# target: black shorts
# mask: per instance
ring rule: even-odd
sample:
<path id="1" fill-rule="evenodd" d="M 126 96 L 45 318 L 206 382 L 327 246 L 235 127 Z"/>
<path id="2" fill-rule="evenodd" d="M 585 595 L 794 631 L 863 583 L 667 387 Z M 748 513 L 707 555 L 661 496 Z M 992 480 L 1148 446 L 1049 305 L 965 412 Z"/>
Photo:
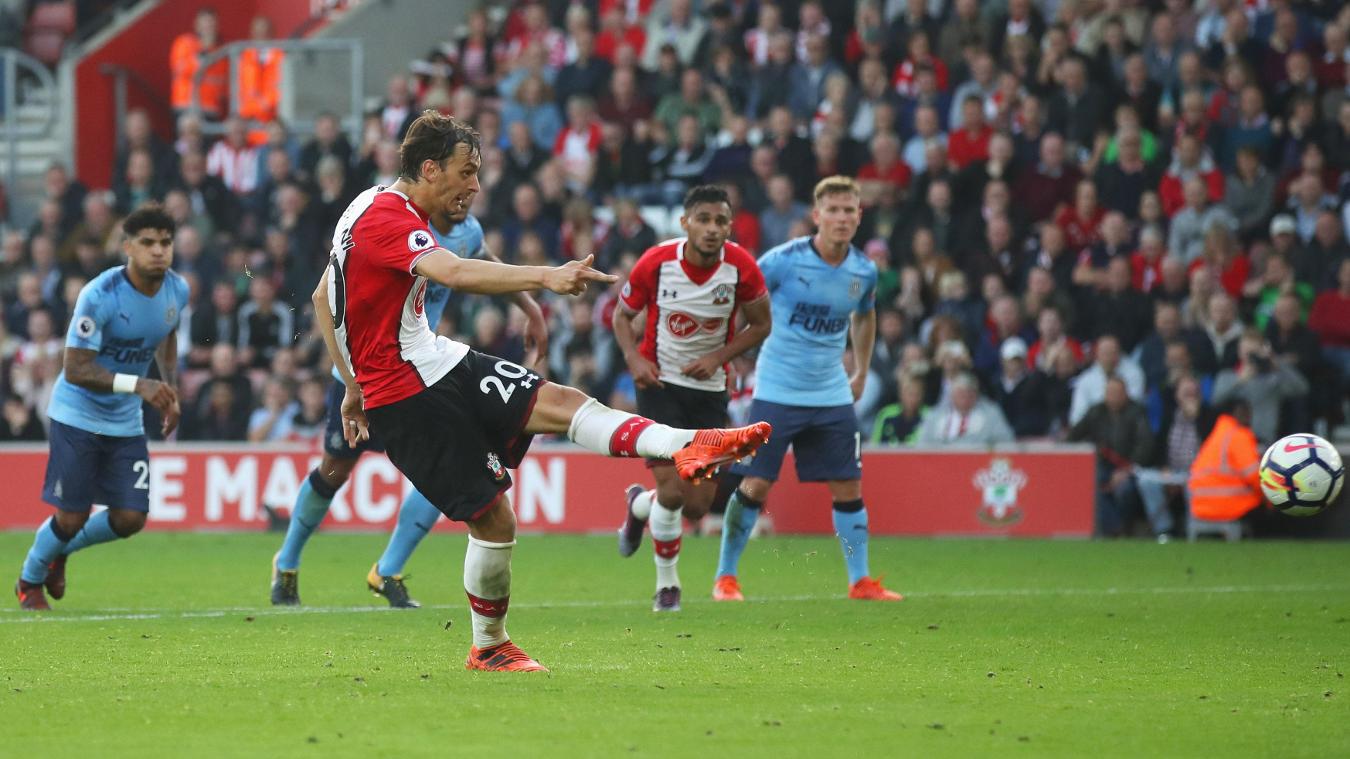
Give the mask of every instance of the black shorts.
<path id="1" fill-rule="evenodd" d="M 662 424 L 685 429 L 700 429 L 725 427 L 729 420 L 727 409 L 729 398 L 725 391 L 712 391 L 696 389 L 666 383 L 661 387 L 637 389 L 637 408 L 640 415 Z M 665 459 L 650 459 L 647 463 L 649 467 L 671 464 Z"/>
<path id="2" fill-rule="evenodd" d="M 406 399 L 366 411 L 373 435 L 377 434 L 390 460 L 432 504 L 453 521 L 468 521 L 481 515 L 513 483 L 507 469 L 518 467 L 534 437 L 523 432 L 544 379 L 517 364 L 471 350 L 441 381 Z"/>

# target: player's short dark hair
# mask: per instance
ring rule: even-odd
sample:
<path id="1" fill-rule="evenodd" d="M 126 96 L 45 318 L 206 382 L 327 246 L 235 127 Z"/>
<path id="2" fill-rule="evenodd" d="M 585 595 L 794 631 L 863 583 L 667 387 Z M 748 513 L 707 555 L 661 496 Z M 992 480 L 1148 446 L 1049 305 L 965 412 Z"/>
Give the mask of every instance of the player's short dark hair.
<path id="1" fill-rule="evenodd" d="M 683 207 L 686 212 L 698 205 L 706 203 L 726 203 L 729 207 L 730 203 L 729 195 L 724 187 L 716 185 L 698 185 L 690 189 L 686 194 L 683 201 Z"/>
<path id="2" fill-rule="evenodd" d="M 143 204 L 126 217 L 122 224 L 122 230 L 129 238 L 147 229 L 167 231 L 171 236 L 176 232 L 176 223 L 160 204 L 151 202 Z"/>
<path id="3" fill-rule="evenodd" d="M 416 182 L 420 180 L 421 168 L 424 161 L 432 160 L 441 165 L 454 154 L 458 145 L 463 144 L 468 146 L 470 153 L 477 153 L 480 148 L 480 136 L 471 126 L 452 117 L 444 115 L 435 110 L 427 109 L 409 127 L 399 150 L 401 177 Z"/>

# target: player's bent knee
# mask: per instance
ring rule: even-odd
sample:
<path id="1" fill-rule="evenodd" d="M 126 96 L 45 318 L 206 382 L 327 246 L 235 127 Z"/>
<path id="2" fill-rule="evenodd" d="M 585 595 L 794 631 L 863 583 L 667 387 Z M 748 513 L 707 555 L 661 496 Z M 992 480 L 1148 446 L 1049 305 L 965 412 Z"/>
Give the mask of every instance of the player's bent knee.
<path id="1" fill-rule="evenodd" d="M 828 484 L 829 491 L 833 500 L 837 502 L 846 502 L 857 501 L 862 498 L 861 485 L 861 480 L 844 480 L 830 481 Z"/>
<path id="2" fill-rule="evenodd" d="M 322 459 L 316 471 L 319 475 L 331 488 L 334 493 L 346 483 L 357 462 L 358 458 L 336 458 L 325 454 Z"/>
<path id="3" fill-rule="evenodd" d="M 143 512 L 120 509 L 111 509 L 109 517 L 109 525 L 113 532 L 121 538 L 127 538 L 141 531 L 145 526 L 147 514 Z"/>
<path id="4" fill-rule="evenodd" d="M 763 502 L 767 497 L 771 488 L 773 483 L 767 479 L 755 477 L 745 477 L 739 485 L 739 490 L 754 501 Z"/>
<path id="5" fill-rule="evenodd" d="M 63 533 L 73 536 L 82 528 L 90 516 L 90 511 L 78 512 L 61 510 L 57 510 L 53 518 Z"/>
<path id="6" fill-rule="evenodd" d="M 516 518 L 507 495 L 504 493 L 499 495 L 485 511 L 476 517 L 467 521 L 469 532 L 476 539 L 497 543 L 509 543 L 515 539 L 516 525 Z"/>

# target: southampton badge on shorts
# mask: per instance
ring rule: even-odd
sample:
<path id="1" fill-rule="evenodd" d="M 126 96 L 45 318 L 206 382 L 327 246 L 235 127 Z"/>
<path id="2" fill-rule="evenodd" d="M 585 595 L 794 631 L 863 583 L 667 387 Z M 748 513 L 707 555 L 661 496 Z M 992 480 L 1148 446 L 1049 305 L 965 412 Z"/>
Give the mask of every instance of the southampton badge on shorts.
<path id="1" fill-rule="evenodd" d="M 506 474 L 505 470 L 496 454 L 492 452 L 488 452 L 486 460 L 486 466 L 496 481 L 501 481 L 505 478 Z"/>

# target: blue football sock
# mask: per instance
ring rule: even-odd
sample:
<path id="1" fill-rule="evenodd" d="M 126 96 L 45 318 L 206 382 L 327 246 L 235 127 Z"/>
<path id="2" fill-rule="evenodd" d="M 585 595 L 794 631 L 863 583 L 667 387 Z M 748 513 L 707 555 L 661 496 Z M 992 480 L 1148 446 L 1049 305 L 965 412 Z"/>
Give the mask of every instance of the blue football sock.
<path id="1" fill-rule="evenodd" d="M 301 486 L 291 513 L 291 519 L 283 545 L 277 557 L 277 568 L 284 570 L 295 570 L 299 568 L 300 555 L 309 537 L 326 516 L 336 491 L 318 476 L 317 471 L 312 473 Z"/>
<path id="2" fill-rule="evenodd" d="M 67 555 L 96 544 L 113 541 L 120 537 L 111 527 L 109 510 L 104 510 L 91 516 L 77 535 L 65 545 L 63 552 Z"/>
<path id="3" fill-rule="evenodd" d="M 24 562 L 20 578 L 27 583 L 39 584 L 46 580 L 48 565 L 61 553 L 70 538 L 62 537 L 57 534 L 54 518 L 49 517 L 36 531 L 34 542 Z"/>
<path id="4" fill-rule="evenodd" d="M 760 512 L 762 504 L 752 500 L 737 490 L 728 501 L 724 518 L 718 567 L 716 577 L 728 576 L 738 575 L 738 564 Z"/>
<path id="5" fill-rule="evenodd" d="M 851 585 L 869 574 L 868 545 L 868 518 L 862 500 L 845 502 L 836 502 L 832 513 L 834 528 L 842 549 Z"/>
<path id="6" fill-rule="evenodd" d="M 378 561 L 377 572 L 384 577 L 401 575 L 408 559 L 421 541 L 441 516 L 441 512 L 424 496 L 415 489 L 408 494 L 399 511 L 396 525 L 385 551 Z"/>

